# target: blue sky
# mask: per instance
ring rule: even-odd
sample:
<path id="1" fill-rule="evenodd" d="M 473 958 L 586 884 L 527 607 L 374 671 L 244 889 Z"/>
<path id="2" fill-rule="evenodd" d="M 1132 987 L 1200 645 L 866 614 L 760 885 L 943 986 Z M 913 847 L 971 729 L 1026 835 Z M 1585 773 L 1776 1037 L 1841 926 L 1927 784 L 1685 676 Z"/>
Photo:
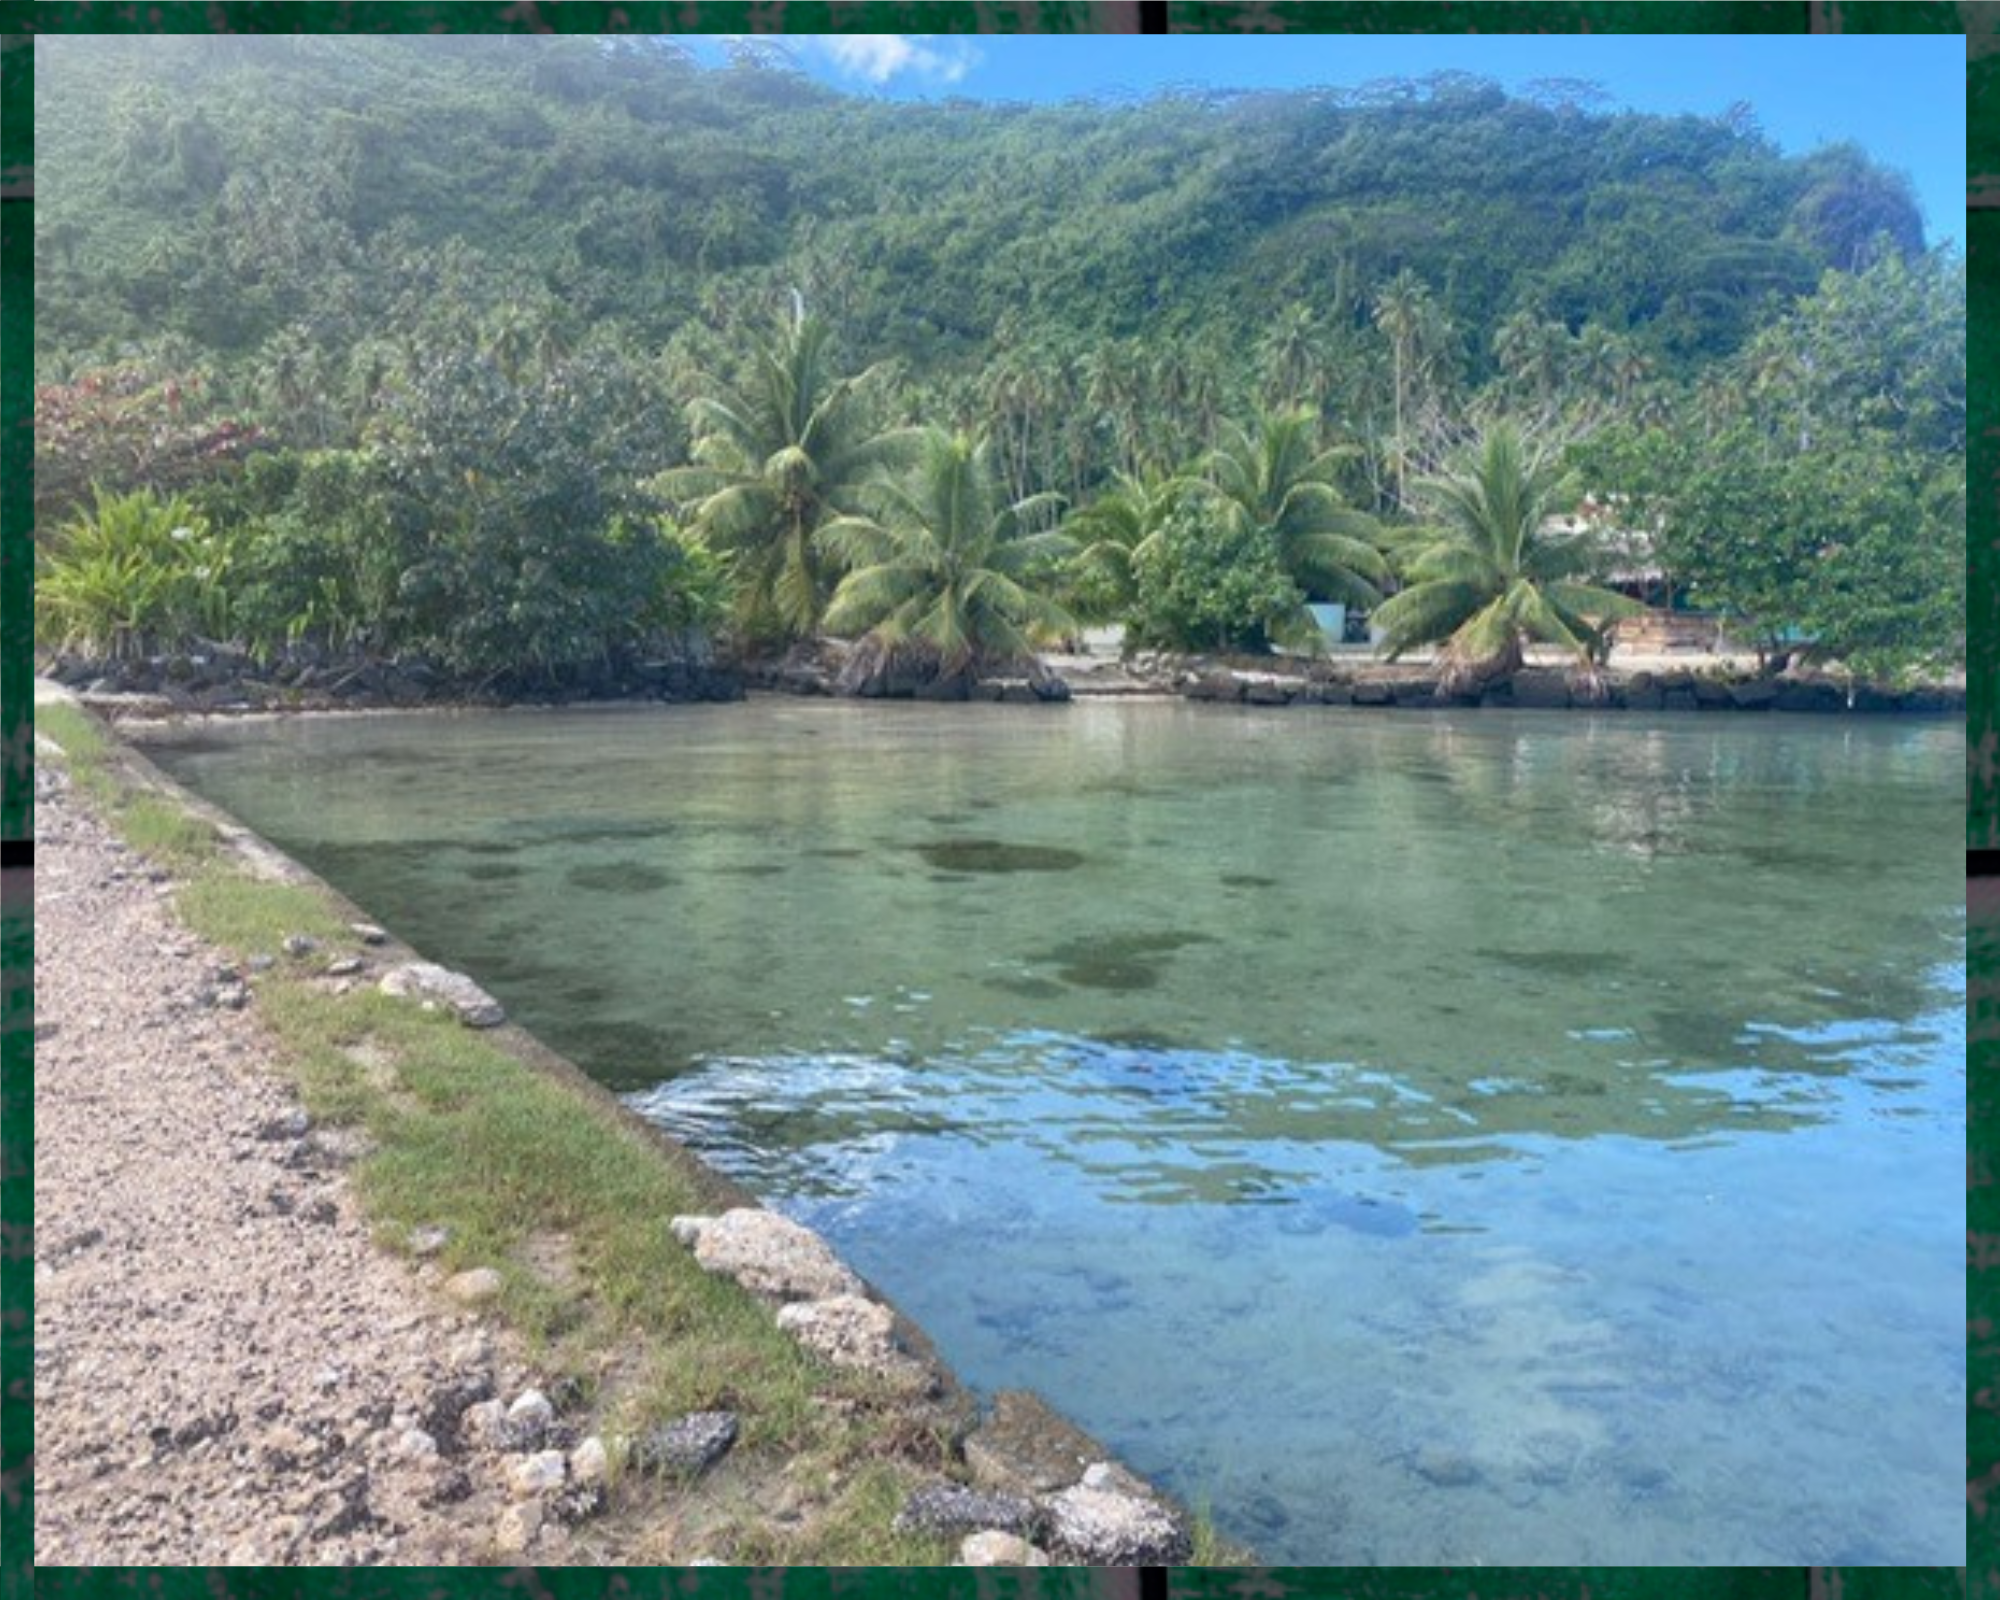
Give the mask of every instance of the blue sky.
<path id="1" fill-rule="evenodd" d="M 1738 100 L 1752 104 L 1765 131 L 1788 153 L 1802 153 L 1828 141 L 1851 140 L 1914 181 L 1931 240 L 1963 239 L 1966 127 L 1964 38 L 1957 36 L 1279 36 L 1247 37 L 898 35 L 791 36 L 780 40 L 812 75 L 847 90 L 899 98 L 963 97 L 1039 101 L 1124 90 L 1142 93 L 1176 81 L 1245 89 L 1358 84 L 1371 79 L 1452 70 L 1476 72 L 1514 88 L 1539 77 L 1585 77 L 1605 87 L 1615 106 L 1655 112 L 1719 113 Z"/>

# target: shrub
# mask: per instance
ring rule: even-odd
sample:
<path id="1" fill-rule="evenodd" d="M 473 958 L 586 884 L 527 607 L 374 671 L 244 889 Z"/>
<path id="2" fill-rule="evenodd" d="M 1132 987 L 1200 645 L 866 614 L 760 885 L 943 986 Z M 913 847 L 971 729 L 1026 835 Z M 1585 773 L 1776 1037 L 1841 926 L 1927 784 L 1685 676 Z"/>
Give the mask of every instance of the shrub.
<path id="1" fill-rule="evenodd" d="M 1302 592 L 1286 572 L 1270 529 L 1228 515 L 1208 497 L 1190 497 L 1165 520 L 1158 540 L 1134 561 L 1136 599 L 1129 627 L 1134 644 L 1172 649 L 1266 651 L 1274 641 L 1297 637 L 1302 616 L 1310 624 Z"/>
<path id="2" fill-rule="evenodd" d="M 38 642 L 52 649 L 125 659 L 198 639 L 225 640 L 231 636 L 230 593 L 235 550 L 184 497 L 163 500 L 147 490 L 117 496 L 99 489 L 92 510 L 75 516 L 37 550 L 36 621 Z"/>

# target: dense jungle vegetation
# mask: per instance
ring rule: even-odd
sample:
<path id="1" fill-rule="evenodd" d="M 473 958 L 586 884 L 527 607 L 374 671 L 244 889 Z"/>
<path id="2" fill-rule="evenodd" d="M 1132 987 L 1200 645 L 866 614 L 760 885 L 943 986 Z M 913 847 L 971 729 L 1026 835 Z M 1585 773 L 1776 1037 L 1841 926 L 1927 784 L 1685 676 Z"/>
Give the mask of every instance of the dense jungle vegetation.
<path id="1" fill-rule="evenodd" d="M 1805 638 L 1867 672 L 1932 665 L 1963 647 L 1964 262 L 1929 250 L 1907 184 L 1850 146 L 1785 158 L 1742 106 L 1719 118 L 1606 113 L 1592 85 L 1550 80 L 1515 96 L 1466 74 L 1294 93 L 1181 92 L 1042 107 L 870 102 L 815 84 L 766 43 L 705 69 L 669 40 L 303 37 L 46 39 L 36 43 L 39 636 L 111 654 L 196 638 L 417 654 L 469 679 L 551 682 L 692 636 L 774 647 L 832 623 L 965 666 L 1102 617 L 1168 645 L 1250 647 L 1301 636 L 1305 600 L 1391 601 L 1397 646 L 1449 639 L 1470 671 L 1543 637 L 1601 658 L 1599 578 L 1619 552 L 1466 511 L 1507 470 L 1557 514 L 1589 488 L 1614 523 L 1644 530 L 1674 587 L 1769 643 Z"/>

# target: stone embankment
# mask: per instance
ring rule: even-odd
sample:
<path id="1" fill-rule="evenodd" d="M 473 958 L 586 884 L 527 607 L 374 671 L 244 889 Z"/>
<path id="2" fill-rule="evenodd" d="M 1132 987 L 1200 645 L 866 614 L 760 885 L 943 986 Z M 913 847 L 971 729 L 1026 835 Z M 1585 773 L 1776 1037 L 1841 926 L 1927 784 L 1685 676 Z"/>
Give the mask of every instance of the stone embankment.
<path id="1" fill-rule="evenodd" d="M 313 968 L 332 995 L 370 985 L 486 1029 L 504 1021 L 499 1006 L 466 976 L 413 959 L 375 925 L 353 924 L 357 954 L 335 958 L 302 933 L 284 937 L 277 953 L 238 961 L 193 937 L 173 914 L 174 876 L 123 843 L 54 767 L 37 777 L 39 858 L 36 1116 L 36 1560 L 67 1565 L 620 1564 L 667 1550 L 681 1564 L 715 1564 L 711 1555 L 643 1524 L 678 1510 L 738 1444 L 741 1419 L 725 1409 L 689 1413 L 629 1435 L 614 1431 L 573 1386 L 538 1374 L 492 1311 L 503 1281 L 491 1266 L 443 1272 L 444 1230 L 415 1230 L 402 1260 L 374 1244 L 350 1176 L 371 1146 L 356 1130 L 316 1126 L 284 1085 L 258 995 L 277 961 Z M 1145 1564 L 1184 1561 L 1193 1549 L 1186 1516 L 1030 1394 L 1006 1393 L 980 1418 L 921 1333 L 856 1276 L 818 1235 L 770 1211 L 736 1206 L 671 1222 L 702 1267 L 738 1281 L 819 1361 L 876 1377 L 887 1396 L 954 1423 L 943 1453 L 912 1464 L 895 1528 L 958 1542 L 962 1564 Z"/>
<path id="2" fill-rule="evenodd" d="M 1183 1563 L 1193 1550 L 1187 1519 L 1144 1481 L 1106 1459 L 1101 1446 L 1051 1413 L 1032 1395 L 1010 1392 L 999 1395 L 993 1413 L 961 1445 L 972 1486 L 942 1478 L 916 1488 L 897 1515 L 899 1529 L 960 1538 L 960 1565 L 1148 1565 Z M 830 1364 L 864 1371 L 898 1394 L 924 1396 L 949 1387 L 950 1375 L 917 1347 L 920 1337 L 891 1307 L 876 1299 L 818 1235 L 789 1219 L 760 1209 L 736 1208 L 717 1215 L 674 1218 L 672 1228 L 706 1269 L 727 1275 L 775 1307 L 778 1323 Z"/>
<path id="3" fill-rule="evenodd" d="M 1608 670 L 1593 682 L 1556 668 L 1526 668 L 1467 693 L 1445 694 L 1434 668 L 1314 662 L 1296 670 L 1273 669 L 1272 665 L 1184 660 L 1161 663 L 1155 657 L 1106 678 L 1112 694 L 1134 692 L 1126 685 L 1135 680 L 1194 701 L 1243 704 L 1426 709 L 1485 707 L 1508 709 L 1667 712 L 1738 712 L 1963 714 L 1964 687 L 1938 686 L 1898 690 L 1865 685 L 1852 687 L 1820 677 L 1762 675 L 1742 669 L 1674 667 L 1630 671 Z M 1094 675 L 1072 675 L 1073 693 L 1091 696 Z"/>
<path id="4" fill-rule="evenodd" d="M 41 673 L 89 701 L 118 699 L 136 714 L 161 715 L 291 710 L 318 710 L 603 700 L 732 701 L 743 697 L 743 682 L 738 673 L 710 662 L 691 660 L 634 661 L 591 669 L 557 695 L 530 684 L 485 683 L 471 686 L 422 661 L 344 656 L 301 647 L 268 663 L 223 645 L 131 660 L 61 658 L 40 664 Z"/>
<path id="5" fill-rule="evenodd" d="M 1809 671 L 1762 672 L 1736 657 L 1630 656 L 1586 680 L 1564 666 L 1536 663 L 1467 693 L 1443 694 L 1436 668 L 1422 661 L 1391 663 L 1345 653 L 1322 657 L 1210 657 L 1146 651 L 1124 658 L 1055 655 L 999 671 L 940 674 L 934 661 L 822 638 L 793 648 L 780 658 L 732 665 L 684 661 L 636 662 L 603 670 L 558 692 L 490 684 L 468 689 L 423 663 L 328 660 L 307 653 L 266 666 L 229 649 L 125 662 L 63 660 L 47 664 L 47 674 L 93 705 L 121 716 L 619 701 L 731 701 L 753 688 L 788 695 L 941 702 L 1065 703 L 1072 699 L 1175 697 L 1210 703 L 1420 709 L 1491 708 L 1963 715 L 1963 682 L 1902 688 L 1848 683 Z"/>

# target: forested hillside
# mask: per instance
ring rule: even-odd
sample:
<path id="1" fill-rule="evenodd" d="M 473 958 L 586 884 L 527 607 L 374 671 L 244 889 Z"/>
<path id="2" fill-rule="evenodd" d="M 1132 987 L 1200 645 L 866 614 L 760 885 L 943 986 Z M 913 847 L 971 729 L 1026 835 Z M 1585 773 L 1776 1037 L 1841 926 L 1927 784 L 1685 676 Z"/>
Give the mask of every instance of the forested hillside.
<path id="1" fill-rule="evenodd" d="M 723 550 L 780 538 L 721 517 L 784 435 L 784 403 L 867 371 L 865 433 L 918 424 L 966 433 L 965 461 L 1006 505 L 1049 492 L 1073 513 L 1108 489 L 1141 495 L 1235 441 L 1246 463 L 1285 416 L 1323 491 L 1391 524 L 1412 511 L 1411 486 L 1501 415 L 1562 449 L 1607 427 L 1686 429 L 1695 400 L 1705 430 L 1748 392 L 1748 354 L 1829 281 L 1904 274 L 1875 295 L 1912 324 L 1909 357 L 1950 388 L 1949 324 L 1963 297 L 1962 264 L 1929 257 L 1907 183 L 1848 146 L 1782 157 L 1743 106 L 1720 118 L 1607 113 L 1590 84 L 1546 81 L 1516 96 L 1463 73 L 1295 93 L 1184 92 L 1045 107 L 887 103 L 839 95 L 795 70 L 778 45 L 744 43 L 712 68 L 665 39 L 70 37 L 37 41 L 37 503 L 45 523 L 84 504 L 91 483 L 168 491 L 207 484 L 215 466 L 262 454 L 218 519 L 262 522 L 264 619 L 249 631 L 314 629 L 287 575 L 320 563 L 324 604 L 359 637 L 429 639 L 384 622 L 397 606 L 461 607 L 474 570 L 555 560 L 633 581 L 636 518 L 666 511 Z M 818 525 L 861 502 L 832 490 L 792 507 L 793 556 L 764 566 L 738 622 L 767 636 L 808 632 L 866 540 L 829 547 Z M 1347 568 L 1284 558 L 1298 594 L 1373 597 L 1395 578 L 1353 551 Z M 773 402 L 761 455 L 697 405 L 755 391 Z M 440 571 L 436 500 L 448 484 L 475 484 L 456 577 Z M 1115 612 L 1135 591 L 1100 562 L 1065 585 L 1074 612 Z M 563 604 L 540 659 L 559 664 L 597 637 L 581 601 Z M 338 561 L 323 546 L 335 511 L 400 530 L 392 541 L 354 526 Z M 706 549 L 676 546 L 667 567 L 707 575 Z M 488 631 L 518 639 L 518 596 Z"/>
<path id="2" fill-rule="evenodd" d="M 752 48 L 727 70 L 699 70 L 670 42 L 501 38 L 202 38 L 44 40 L 37 59 L 41 375 L 54 376 L 132 344 L 185 344 L 241 373 L 280 362 L 337 368 L 413 294 L 455 292 L 476 317 L 520 316 L 572 343 L 588 334 L 633 349 L 709 354 L 700 330 L 765 307 L 794 284 L 861 358 L 901 357 L 925 387 L 998 383 L 998 367 L 1112 389 L 1116 360 L 1242 383 L 1244 352 L 1261 348 L 1281 367 L 1286 319 L 1304 311 L 1327 337 L 1363 330 L 1382 287 L 1407 268 L 1434 296 L 1454 374 L 1476 385 L 1495 372 L 1494 331 L 1516 311 L 1629 338 L 1639 356 L 1676 371 L 1734 350 L 1774 296 L 1808 291 L 1824 266 L 1854 267 L 1884 230 L 1906 251 L 1921 248 L 1921 225 L 1904 183 L 1847 149 L 1786 161 L 1758 134 L 1748 109 L 1727 120 L 1595 114 L 1588 86 L 1549 84 L 1530 102 L 1463 75 L 1303 94 L 1207 94 L 1041 108 L 887 104 L 837 95 Z"/>

